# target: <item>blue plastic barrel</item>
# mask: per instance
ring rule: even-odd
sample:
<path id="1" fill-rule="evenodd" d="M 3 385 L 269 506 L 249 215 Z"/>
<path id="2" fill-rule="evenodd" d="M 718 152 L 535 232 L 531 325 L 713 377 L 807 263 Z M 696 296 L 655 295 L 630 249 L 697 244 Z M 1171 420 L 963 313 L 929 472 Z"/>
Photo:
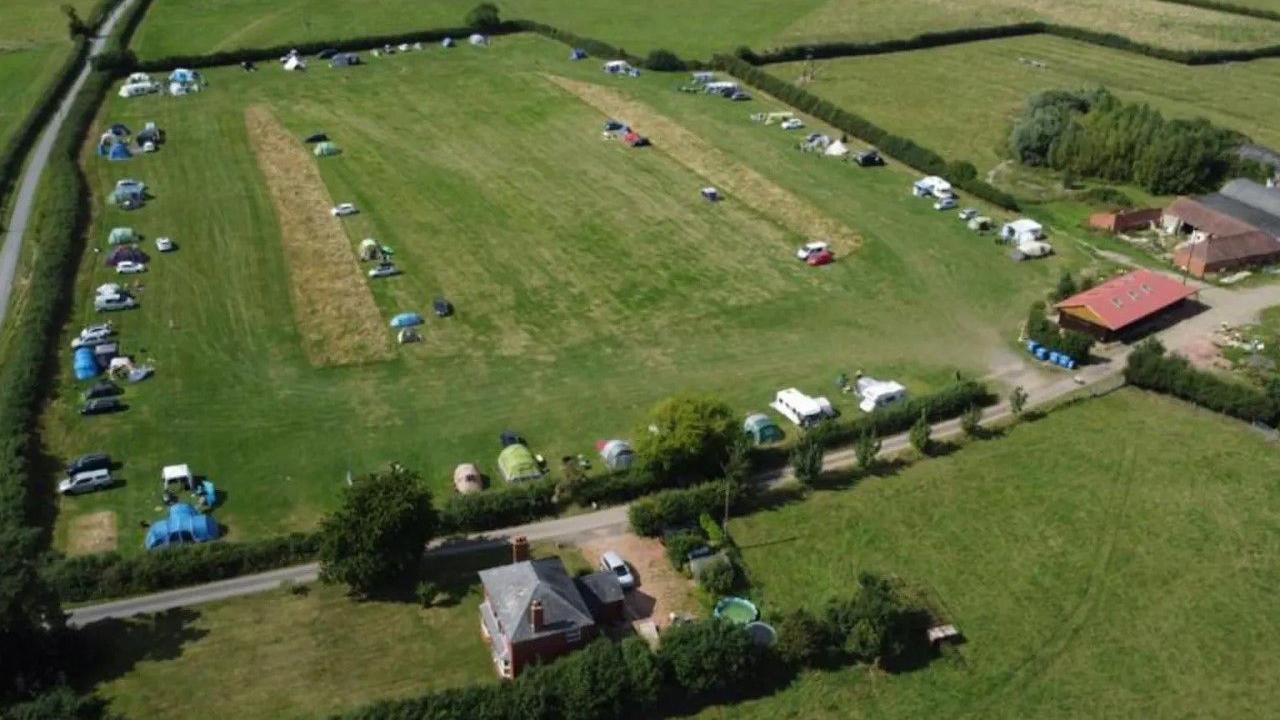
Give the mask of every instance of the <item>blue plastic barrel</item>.
<path id="1" fill-rule="evenodd" d="M 1037 348 L 1034 352 L 1036 358 L 1041 360 L 1045 360 L 1048 355 L 1048 349 L 1042 346 Z"/>
<path id="2" fill-rule="evenodd" d="M 1026 343 L 1026 349 L 1031 353 L 1035 353 L 1040 344 L 1033 340 L 1028 340 Z"/>

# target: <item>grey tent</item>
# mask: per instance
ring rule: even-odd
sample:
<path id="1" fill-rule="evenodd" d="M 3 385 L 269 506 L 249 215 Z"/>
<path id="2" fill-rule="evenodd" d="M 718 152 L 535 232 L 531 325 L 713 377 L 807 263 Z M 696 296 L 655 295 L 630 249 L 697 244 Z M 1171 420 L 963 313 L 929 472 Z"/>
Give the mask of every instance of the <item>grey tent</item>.
<path id="1" fill-rule="evenodd" d="M 629 469 L 633 464 L 635 457 L 633 449 L 625 440 L 614 439 L 606 442 L 598 443 L 598 450 L 607 468 L 616 471 Z"/>
<path id="2" fill-rule="evenodd" d="M 345 67 L 359 65 L 360 61 L 359 55 L 347 52 L 334 55 L 330 60 L 330 67 Z"/>
<path id="3" fill-rule="evenodd" d="M 743 426 L 744 432 L 752 439 L 755 444 L 766 444 L 781 441 L 784 435 L 782 430 L 772 419 L 765 415 L 757 413 L 747 417 Z"/>

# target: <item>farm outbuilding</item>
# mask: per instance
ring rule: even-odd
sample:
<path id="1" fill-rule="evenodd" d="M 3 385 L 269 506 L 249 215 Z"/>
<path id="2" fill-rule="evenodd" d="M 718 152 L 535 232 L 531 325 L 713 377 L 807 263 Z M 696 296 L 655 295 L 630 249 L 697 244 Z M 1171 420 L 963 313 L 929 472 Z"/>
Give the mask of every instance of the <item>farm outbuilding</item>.
<path id="1" fill-rule="evenodd" d="M 756 445 L 762 445 L 781 441 L 784 437 L 784 433 L 777 423 L 766 415 L 759 413 L 748 416 L 744 422 L 743 427 L 744 433 L 748 435 Z"/>
<path id="2" fill-rule="evenodd" d="M 1159 222 L 1162 214 L 1161 210 L 1157 208 L 1147 208 L 1145 209 L 1132 209 L 1098 213 L 1091 214 L 1088 220 L 1089 227 L 1096 229 L 1114 233 L 1146 229 Z"/>
<path id="3" fill-rule="evenodd" d="M 166 518 L 153 523 L 148 529 L 144 543 L 147 550 L 170 545 L 208 542 L 217 539 L 220 534 L 220 528 L 211 516 L 199 513 L 194 507 L 186 503 L 176 503 L 170 507 Z"/>
<path id="4" fill-rule="evenodd" d="M 1165 233 L 1187 235 L 1187 240 L 1175 250 L 1174 263 L 1194 276 L 1280 261 L 1280 191 L 1243 178 L 1226 183 L 1219 192 L 1203 196 L 1178 198 L 1162 213 L 1161 224 Z"/>
<path id="5" fill-rule="evenodd" d="M 453 476 L 453 482 L 456 491 L 461 494 L 472 494 L 484 490 L 484 483 L 483 476 L 474 464 L 466 463 L 456 466 Z"/>
<path id="6" fill-rule="evenodd" d="M 1197 289 L 1169 276 L 1142 268 L 1118 277 L 1056 303 L 1059 325 L 1063 329 L 1083 332 L 1105 342 L 1127 337 L 1147 322 L 1174 310 L 1199 292 Z"/>
<path id="7" fill-rule="evenodd" d="M 628 470 L 635 461 L 635 454 L 630 444 L 623 440 L 615 439 L 607 441 L 601 441 L 597 443 L 598 451 L 608 469 L 613 471 Z"/>
<path id="8" fill-rule="evenodd" d="M 509 483 L 540 479 L 543 473 L 535 457 L 528 447 L 520 443 L 505 446 L 499 455 L 498 462 L 499 468 L 505 480 Z"/>

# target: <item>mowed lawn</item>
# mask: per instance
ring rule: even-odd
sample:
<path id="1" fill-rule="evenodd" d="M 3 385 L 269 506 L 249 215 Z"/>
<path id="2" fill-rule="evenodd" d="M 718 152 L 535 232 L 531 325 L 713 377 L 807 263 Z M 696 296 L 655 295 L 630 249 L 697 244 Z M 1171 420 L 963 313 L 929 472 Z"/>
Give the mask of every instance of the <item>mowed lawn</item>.
<path id="1" fill-rule="evenodd" d="M 299 42 L 398 33 L 463 25 L 467 13 L 477 4 L 474 0 L 363 0 L 357 6 L 337 0 L 283 0 L 264 5 L 257 0 L 161 0 L 153 5 L 133 44 L 142 57 L 209 52 Z M 785 2 L 712 0 L 693 4 L 679 0 L 653 0 L 634 4 L 587 0 L 507 0 L 497 3 L 504 19 L 529 19 L 551 24 L 577 34 L 600 39 L 640 56 L 656 48 L 666 48 L 687 57 L 706 58 L 742 44 L 754 45 L 766 42 L 779 30 L 824 4 L 822 0 L 789 0 Z"/>
<path id="2" fill-rule="evenodd" d="M 895 475 L 867 480 L 847 491 L 819 492 L 805 502 L 731 521 L 731 530 L 742 547 L 766 613 L 793 606 L 818 607 L 828 595 L 849 590 L 863 569 L 895 574 L 926 589 L 967 638 L 954 657 L 899 676 L 880 676 L 859 668 L 808 674 L 776 696 L 701 713 L 705 718 L 1135 717 L 1263 717 L 1275 703 L 1280 615 L 1272 594 L 1280 577 L 1280 492 L 1273 480 L 1280 468 L 1275 446 L 1244 425 L 1163 397 L 1125 390 L 1016 427 L 1006 438 L 972 444 L 950 457 L 919 463 Z"/>
<path id="3" fill-rule="evenodd" d="M 426 571 L 441 590 L 432 607 L 424 608 L 413 599 L 358 601 L 348 598 L 340 587 L 312 584 L 297 595 L 287 589 L 125 620 L 109 620 L 86 626 L 86 645 L 97 659 L 89 675 L 74 680 L 109 701 L 112 711 L 133 718 L 182 714 L 200 697 L 216 703 L 216 717 L 268 720 L 324 717 L 375 701 L 417 695 L 436 690 L 497 681 L 490 655 L 480 632 L 478 606 L 483 599 L 477 571 L 510 562 L 509 550 L 502 548 L 429 562 Z M 534 545 L 533 557 L 560 555 L 571 575 L 592 570 L 578 551 Z"/>
<path id="4" fill-rule="evenodd" d="M 1040 90 L 1106 87 L 1127 101 L 1148 103 L 1171 117 L 1204 117 L 1273 147 L 1280 146 L 1280 128 L 1273 120 L 1280 108 L 1280 96 L 1270 90 L 1280 84 L 1280 60 L 1271 59 L 1223 65 L 1185 66 L 1050 36 L 1031 36 L 911 52 L 823 61 L 817 64 L 817 79 L 808 89 L 899 134 L 911 137 L 951 158 L 971 160 L 984 173 L 1004 159 L 1004 146 L 1012 122 L 1030 95 Z M 769 66 L 768 71 L 790 81 L 801 75 L 802 63 Z M 1022 59 L 1042 61 L 1046 67 L 1034 67 Z"/>
<path id="5" fill-rule="evenodd" d="M 860 370 L 901 379 L 916 394 L 940 387 L 959 369 L 977 376 L 1008 359 L 1020 317 L 1061 271 L 1088 262 L 1067 240 L 1047 262 L 1012 264 L 999 247 L 909 194 L 912 173 L 896 166 L 872 171 L 794 151 L 795 135 L 749 123 L 747 113 L 762 107 L 676 93 L 671 76 L 604 78 L 594 66 L 564 61 L 562 46 L 534 37 L 505 39 L 489 50 L 438 50 L 380 60 L 350 71 L 214 70 L 208 90 L 193 97 L 108 100 L 99 123 L 157 121 L 170 138 L 161 152 L 118 164 L 86 156 L 96 215 L 67 334 L 101 317 L 91 307 L 94 286 L 119 279 L 102 265 L 109 228 L 128 224 L 142 233 L 153 263 L 140 282 L 140 310 L 114 314 L 125 352 L 156 364 L 156 378 L 128 388 L 126 413 L 82 419 L 66 351 L 57 359 L 64 373 L 43 425 L 44 448 L 54 458 L 104 450 L 124 461 L 124 487 L 63 501 L 57 534 L 60 547 L 87 550 L 72 528 L 89 513 L 113 513 L 123 552 L 140 550 L 140 522 L 158 517 L 161 466 L 185 461 L 227 493 L 217 515 L 234 541 L 308 528 L 335 502 L 346 477 L 397 460 L 419 470 L 444 494 L 455 463 L 472 461 L 494 474 L 499 432 L 515 428 L 549 459 L 593 451 L 595 439 L 629 435 L 649 406 L 683 388 L 718 393 L 743 412 L 762 409 L 780 387 L 828 392 L 837 373 Z M 354 255 L 361 237 L 392 245 L 405 275 L 370 284 L 383 323 L 398 311 L 429 312 L 431 297 L 445 293 L 458 308 L 451 320 L 428 319 L 422 344 L 399 347 L 390 363 L 313 368 L 300 349 L 277 222 L 245 131 L 244 111 L 265 104 L 299 137 L 323 129 L 344 149 L 341 156 L 318 161 L 334 201 L 355 201 L 363 212 L 344 222 Z M 655 136 L 653 149 L 633 150 L 599 137 L 603 115 L 546 79 L 549 72 L 606 84 L 705 140 L 726 166 L 725 175 L 697 176 Z M 709 205 L 697 193 L 740 166 L 863 236 L 861 249 L 822 269 L 808 268 L 792 256 L 802 237 L 763 208 L 734 200 Z M 138 212 L 106 209 L 101 194 L 126 175 L 146 180 L 156 197 Z M 171 235 L 179 250 L 162 256 L 151 250 L 154 236 Z"/>

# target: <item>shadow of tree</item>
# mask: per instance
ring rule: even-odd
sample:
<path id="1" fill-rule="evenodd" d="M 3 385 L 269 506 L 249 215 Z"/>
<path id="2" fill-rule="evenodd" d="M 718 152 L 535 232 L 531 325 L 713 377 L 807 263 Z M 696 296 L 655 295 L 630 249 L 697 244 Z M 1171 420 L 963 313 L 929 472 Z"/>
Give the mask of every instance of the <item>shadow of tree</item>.
<path id="1" fill-rule="evenodd" d="M 76 674 L 77 685 L 87 690 L 97 684 L 110 681 L 126 675 L 140 662 L 176 659 L 182 655 L 184 647 L 205 637 L 208 633 L 206 629 L 194 627 L 194 622 L 201 616 L 198 611 L 188 608 L 177 608 L 160 613 L 125 619 L 107 619 L 86 626 L 77 633 L 76 640 L 80 647 L 82 660 Z"/>

